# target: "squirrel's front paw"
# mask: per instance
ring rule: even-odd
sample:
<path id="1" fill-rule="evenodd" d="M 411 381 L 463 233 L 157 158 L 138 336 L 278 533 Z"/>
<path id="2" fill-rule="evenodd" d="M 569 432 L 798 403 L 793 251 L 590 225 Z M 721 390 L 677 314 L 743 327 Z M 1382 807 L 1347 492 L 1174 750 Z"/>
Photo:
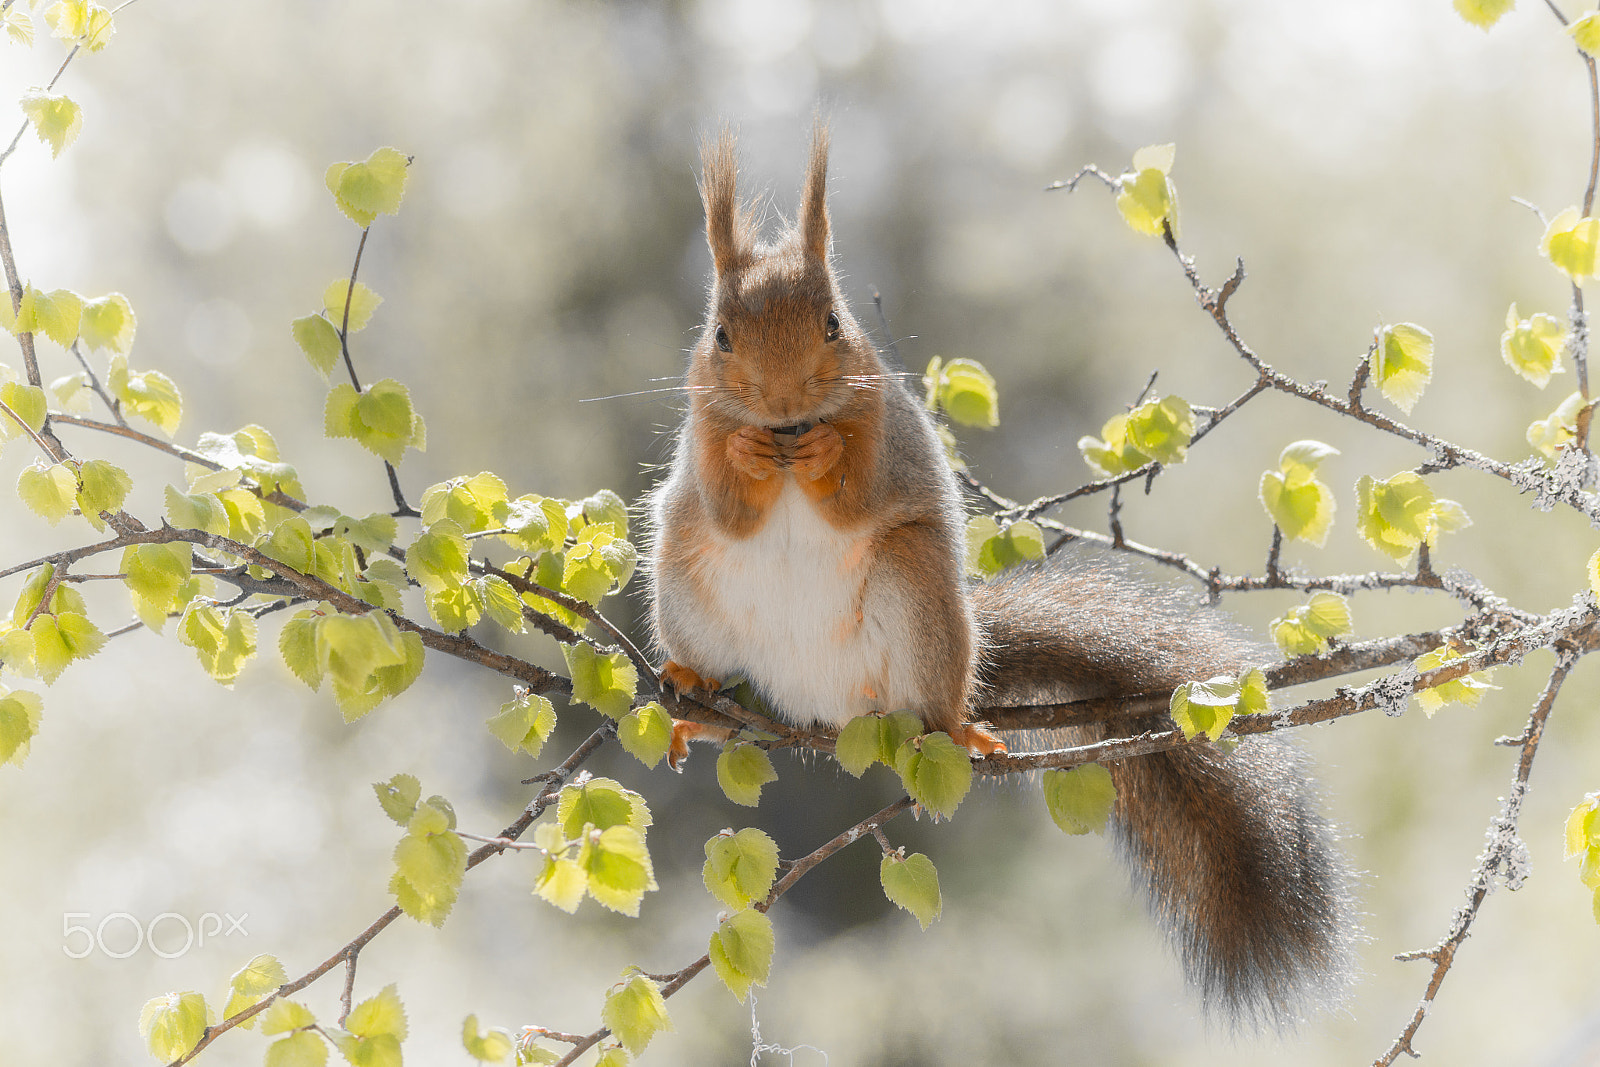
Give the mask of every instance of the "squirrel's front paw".
<path id="1" fill-rule="evenodd" d="M 678 692 L 683 693 L 698 690 L 715 693 L 720 687 L 720 683 L 715 680 L 702 677 L 698 672 L 672 660 L 667 660 L 660 670 L 660 678 Z"/>
<path id="2" fill-rule="evenodd" d="M 746 425 L 730 436 L 727 442 L 727 455 L 734 468 L 752 479 L 764 480 L 779 472 L 785 464 L 783 449 L 776 441 L 771 430 L 764 427 Z"/>
<path id="3" fill-rule="evenodd" d="M 843 453 L 844 441 L 837 429 L 829 423 L 818 423 L 798 438 L 789 451 L 790 467 L 797 476 L 814 480 L 828 473 L 837 463 Z"/>

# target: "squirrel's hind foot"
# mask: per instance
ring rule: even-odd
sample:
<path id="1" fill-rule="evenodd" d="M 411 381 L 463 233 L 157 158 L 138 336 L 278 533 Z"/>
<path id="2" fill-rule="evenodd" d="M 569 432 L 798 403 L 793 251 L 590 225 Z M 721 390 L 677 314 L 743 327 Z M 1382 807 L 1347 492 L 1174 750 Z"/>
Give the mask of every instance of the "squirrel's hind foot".
<path id="1" fill-rule="evenodd" d="M 947 731 L 956 744 L 965 748 L 971 753 L 981 757 L 998 753 L 1003 755 L 1008 751 L 1004 741 L 983 725 L 972 723 L 968 723 Z"/>

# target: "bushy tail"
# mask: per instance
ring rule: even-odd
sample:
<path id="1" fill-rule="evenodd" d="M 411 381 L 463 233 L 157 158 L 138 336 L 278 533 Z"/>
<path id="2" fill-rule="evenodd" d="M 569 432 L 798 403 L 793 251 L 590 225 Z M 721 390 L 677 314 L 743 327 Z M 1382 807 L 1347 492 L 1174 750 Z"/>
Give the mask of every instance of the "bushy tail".
<path id="1" fill-rule="evenodd" d="M 1118 793 L 1113 822 L 1118 843 L 1152 909 L 1167 930 L 1206 1008 L 1240 1028 L 1288 1028 L 1308 1013 L 1337 1004 L 1348 981 L 1353 925 L 1345 860 L 1335 847 L 1298 752 L 1278 739 L 1247 739 L 1230 754 L 1205 744 L 1107 763 Z M 1168 690 L 1180 683 L 1262 664 L 1270 655 L 1217 613 L 1185 606 L 1173 593 L 1150 585 L 1107 556 L 1080 555 L 1014 570 L 974 591 L 985 646 L 978 705 L 1015 705 Z M 1014 751 L 1036 750 L 1142 731 L 1157 724 L 1146 718 L 1121 723 L 1006 736 Z"/>

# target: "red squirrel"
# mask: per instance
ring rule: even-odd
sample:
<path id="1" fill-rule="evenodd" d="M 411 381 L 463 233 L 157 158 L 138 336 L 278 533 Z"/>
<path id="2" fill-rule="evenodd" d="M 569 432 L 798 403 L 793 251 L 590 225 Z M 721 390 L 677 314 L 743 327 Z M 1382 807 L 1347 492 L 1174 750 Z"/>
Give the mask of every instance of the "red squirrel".
<path id="1" fill-rule="evenodd" d="M 863 713 L 908 709 L 976 754 L 1005 750 L 1005 742 L 972 718 L 976 708 L 1155 691 L 1259 661 L 1260 648 L 1214 613 L 1190 610 L 1105 556 L 1065 556 L 978 584 L 966 578 L 962 497 L 928 412 L 888 368 L 847 306 L 831 263 L 831 232 L 826 200 L 827 130 L 817 125 L 796 220 L 771 243 L 761 241 L 753 210 L 737 201 L 735 149 L 731 134 L 703 145 L 701 192 L 714 268 L 704 330 L 692 352 L 686 380 L 688 406 L 669 473 L 652 494 L 649 592 L 664 681 L 681 691 L 712 690 L 734 675 L 747 679 L 776 715 L 795 725 L 837 728 Z M 1347 979 L 1352 931 L 1345 867 L 1292 749 L 1274 740 L 1245 741 L 1230 756 L 1209 745 L 1108 762 L 1116 790 L 1115 838 L 1205 1003 L 1236 1025 L 1290 1025 L 1309 1009 L 1333 1005 Z M 1008 735 L 1012 746 L 1036 749 L 1147 729 L 1153 721 L 1134 719 L 1110 725 Z M 673 730 L 674 766 L 692 738 L 725 739 L 727 731 L 680 721 Z"/>

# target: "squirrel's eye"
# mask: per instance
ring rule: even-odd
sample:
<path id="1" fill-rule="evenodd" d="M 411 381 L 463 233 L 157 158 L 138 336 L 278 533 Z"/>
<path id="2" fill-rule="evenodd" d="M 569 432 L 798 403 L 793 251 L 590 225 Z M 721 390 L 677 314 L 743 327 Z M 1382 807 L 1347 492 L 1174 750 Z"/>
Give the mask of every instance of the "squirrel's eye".
<path id="1" fill-rule="evenodd" d="M 731 352 L 732 348 L 731 341 L 725 327 L 720 323 L 716 326 L 715 333 L 715 342 L 718 349 L 724 352 Z"/>
<path id="2" fill-rule="evenodd" d="M 826 319 L 825 334 L 824 338 L 825 342 L 831 343 L 837 340 L 840 334 L 841 325 L 839 318 L 836 312 L 830 311 Z"/>

